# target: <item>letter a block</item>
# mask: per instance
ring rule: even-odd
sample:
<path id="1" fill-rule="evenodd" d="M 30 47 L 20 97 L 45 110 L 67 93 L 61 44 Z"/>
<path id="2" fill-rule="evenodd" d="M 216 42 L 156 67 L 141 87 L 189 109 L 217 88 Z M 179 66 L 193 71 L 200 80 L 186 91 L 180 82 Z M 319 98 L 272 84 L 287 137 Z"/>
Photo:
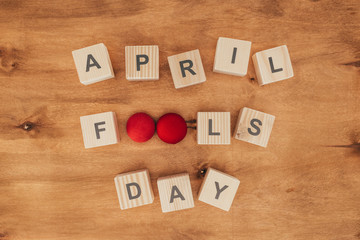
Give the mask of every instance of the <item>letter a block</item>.
<path id="1" fill-rule="evenodd" d="M 153 191 L 151 185 L 149 173 L 147 169 L 141 170 L 117 175 L 114 179 L 121 210 L 123 210 L 144 205 L 153 203 L 154 199 Z"/>
<path id="2" fill-rule="evenodd" d="M 231 135 L 230 131 L 230 112 L 198 112 L 197 117 L 197 138 L 198 144 L 213 145 L 217 145 L 230 144 Z"/>
<path id="3" fill-rule="evenodd" d="M 125 46 L 125 55 L 126 77 L 127 80 L 159 80 L 159 50 L 158 46 L 154 45 L 155 46 Z"/>
<path id="4" fill-rule="evenodd" d="M 246 76 L 248 67 L 251 46 L 251 42 L 247 41 L 240 40 L 228 38 L 220 37 L 218 40 L 216 50 L 213 70 L 214 72 L 226 74 L 238 76 Z"/>
<path id="5" fill-rule="evenodd" d="M 169 212 L 192 208 L 194 207 L 194 203 L 193 198 L 189 175 L 187 172 L 183 174 L 179 174 L 165 177 L 158 178 L 157 182 L 161 204 L 162 212 Z"/>
<path id="6" fill-rule="evenodd" d="M 275 116 L 258 111 L 251 109 L 245 107 L 240 111 L 237 124 L 235 130 L 234 134 L 234 138 L 240 140 L 255 144 L 264 147 L 266 147 L 268 143 L 272 129 L 275 120 Z"/>
<path id="7" fill-rule="evenodd" d="M 288 79 L 294 76 L 291 62 L 290 57 L 287 46 L 281 46 L 259 52 L 255 53 L 252 57 L 259 85 L 263 85 L 283 80 Z"/>
<path id="8" fill-rule="evenodd" d="M 240 181 L 234 177 L 214 169 L 210 168 L 207 171 L 199 192 L 199 200 L 208 204 L 219 208 L 225 211 L 229 211 L 238 188 Z"/>
<path id="9" fill-rule="evenodd" d="M 118 133 L 118 129 L 116 116 L 114 112 L 106 112 L 102 113 L 80 117 L 82 131 L 85 148 L 90 148 L 118 143 L 120 141 Z"/>
<path id="10" fill-rule="evenodd" d="M 109 55 L 107 49 L 103 43 L 101 43 L 92 46 L 73 51 L 72 53 L 73 57 L 77 70 L 80 81 L 82 84 L 87 85 L 109 79 L 114 78 L 114 74 Z"/>
<path id="11" fill-rule="evenodd" d="M 176 89 L 185 87 L 201 83 L 206 81 L 205 73 L 203 67 L 201 59 L 199 49 L 191 51 L 168 57 L 168 60 L 173 81 Z"/>

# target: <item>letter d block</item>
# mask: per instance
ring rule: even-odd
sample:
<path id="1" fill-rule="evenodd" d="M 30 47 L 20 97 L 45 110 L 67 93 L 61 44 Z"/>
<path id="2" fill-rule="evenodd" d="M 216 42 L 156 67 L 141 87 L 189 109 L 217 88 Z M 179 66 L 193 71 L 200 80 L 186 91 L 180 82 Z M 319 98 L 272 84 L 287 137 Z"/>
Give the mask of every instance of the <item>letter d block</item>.
<path id="1" fill-rule="evenodd" d="M 125 57 L 126 75 L 126 79 L 131 81 L 148 80 L 159 80 L 159 50 L 158 46 L 154 45 L 155 46 L 125 46 Z"/>
<path id="2" fill-rule="evenodd" d="M 266 147 L 268 143 L 272 129 L 275 120 L 275 116 L 258 111 L 251 109 L 245 107 L 240 111 L 237 124 L 235 130 L 234 134 L 234 138 L 240 140 L 255 144 L 264 147 Z"/>
<path id="3" fill-rule="evenodd" d="M 258 82 L 260 86 L 263 85 L 283 80 L 288 79 L 294 76 L 292 66 L 288 49 L 286 45 L 281 46 L 259 52 L 255 53 L 252 57 L 257 77 Z"/>
<path id="4" fill-rule="evenodd" d="M 204 69 L 202 63 L 199 50 L 191 51 L 168 57 L 168 60 L 170 69 L 174 84 L 176 89 L 185 87 L 201 83 L 206 81 Z"/>
<path id="5" fill-rule="evenodd" d="M 129 208 L 138 207 L 144 205 L 153 203 L 154 199 L 153 191 L 151 185 L 149 173 L 147 169 L 141 170 L 117 175 L 114 179 L 121 210 L 124 210 Z"/>
<path id="6" fill-rule="evenodd" d="M 109 55 L 106 46 L 102 43 L 91 46 L 73 51 L 72 53 L 80 81 L 82 84 L 87 85 L 91 84 L 112 78 L 114 78 L 114 74 Z"/>
<path id="7" fill-rule="evenodd" d="M 120 141 L 118 131 L 117 121 L 116 116 L 114 112 L 106 112 L 102 113 L 80 117 L 82 131 L 85 148 L 90 148 L 108 145 L 117 143 Z"/>
<path id="8" fill-rule="evenodd" d="M 161 204 L 162 212 L 169 212 L 192 208 L 194 207 L 194 203 L 193 198 L 189 175 L 187 172 L 183 174 L 179 174 L 165 177 L 158 178 L 157 182 Z"/>
<path id="9" fill-rule="evenodd" d="M 230 112 L 197 112 L 197 138 L 198 144 L 211 145 L 219 145 L 230 144 L 231 135 L 230 131 Z"/>
<path id="10" fill-rule="evenodd" d="M 199 200 L 208 204 L 219 208 L 225 211 L 229 211 L 238 188 L 240 181 L 234 177 L 214 169 L 208 168 L 204 179 L 199 192 Z"/>

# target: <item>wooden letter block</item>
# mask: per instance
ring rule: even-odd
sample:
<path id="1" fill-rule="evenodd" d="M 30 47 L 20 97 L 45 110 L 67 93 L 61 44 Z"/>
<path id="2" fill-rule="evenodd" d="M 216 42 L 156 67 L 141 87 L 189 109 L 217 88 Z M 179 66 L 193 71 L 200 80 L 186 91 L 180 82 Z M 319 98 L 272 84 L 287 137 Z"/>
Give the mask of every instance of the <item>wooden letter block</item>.
<path id="1" fill-rule="evenodd" d="M 82 84 L 87 85 L 109 79 L 114 78 L 114 74 L 109 55 L 107 49 L 103 43 L 101 43 L 92 46 L 73 51 L 72 53 L 75 63 L 80 81 Z"/>
<path id="2" fill-rule="evenodd" d="M 268 143 L 274 122 L 275 116 L 258 111 L 251 109 L 245 107 L 240 111 L 237 124 L 235 130 L 234 135 L 235 139 L 241 140 L 261 146 L 266 147 Z"/>
<path id="3" fill-rule="evenodd" d="M 214 72 L 226 74 L 238 76 L 246 76 L 248 67 L 251 46 L 251 42 L 247 41 L 239 40 L 228 38 L 220 37 L 218 40 L 216 50 L 213 70 Z"/>
<path id="4" fill-rule="evenodd" d="M 165 177 L 158 178 L 157 182 L 159 193 L 161 204 L 162 212 L 169 212 L 192 208 L 194 207 L 194 203 L 193 198 L 189 175 L 187 172 L 183 174 L 179 174 Z"/>
<path id="5" fill-rule="evenodd" d="M 217 145 L 230 144 L 231 135 L 230 131 L 230 112 L 198 112 L 197 117 L 197 138 L 198 144 L 213 145 Z"/>
<path id="6" fill-rule="evenodd" d="M 283 80 L 288 79 L 294 76 L 291 62 L 289 53 L 286 45 L 281 46 L 270 49 L 263 51 L 255 53 L 252 58 L 254 63 L 256 73 L 259 85 L 263 85 Z"/>
<path id="7" fill-rule="evenodd" d="M 201 83 L 206 81 L 205 73 L 203 67 L 201 59 L 199 49 L 191 51 L 168 57 L 168 60 L 173 81 L 176 89 L 185 87 Z"/>
<path id="8" fill-rule="evenodd" d="M 117 175 L 114 179 L 121 210 L 123 210 L 144 205 L 153 203 L 154 199 L 153 191 L 151 185 L 149 173 L 147 169 L 141 170 Z"/>
<path id="9" fill-rule="evenodd" d="M 157 45 L 152 46 L 125 46 L 125 54 L 126 76 L 127 80 L 159 80 L 159 49 Z"/>
<path id="10" fill-rule="evenodd" d="M 85 148 L 90 148 L 118 143 L 119 139 L 118 128 L 116 116 L 114 112 L 106 112 L 102 113 L 80 117 L 82 131 Z"/>
<path id="11" fill-rule="evenodd" d="M 219 208 L 226 211 L 229 211 L 238 188 L 240 181 L 234 177 L 214 169 L 210 168 L 207 171 L 199 192 L 199 200 L 208 204 Z"/>

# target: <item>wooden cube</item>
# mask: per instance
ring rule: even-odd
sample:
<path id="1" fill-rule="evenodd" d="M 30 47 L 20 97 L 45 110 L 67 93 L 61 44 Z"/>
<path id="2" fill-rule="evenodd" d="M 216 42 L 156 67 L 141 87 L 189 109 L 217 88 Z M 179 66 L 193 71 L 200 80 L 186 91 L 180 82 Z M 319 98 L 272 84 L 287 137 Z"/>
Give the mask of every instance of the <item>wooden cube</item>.
<path id="1" fill-rule="evenodd" d="M 230 144 L 231 135 L 230 131 L 230 112 L 197 112 L 197 138 L 198 144 L 213 145 L 217 145 Z"/>
<path id="2" fill-rule="evenodd" d="M 188 173 L 179 174 L 165 177 L 158 178 L 157 182 L 161 204 L 162 212 L 169 212 L 192 208 L 194 207 L 194 203 L 193 198 L 189 175 Z"/>
<path id="3" fill-rule="evenodd" d="M 125 46 L 125 55 L 126 75 L 126 79 L 131 81 L 146 80 L 159 80 L 159 49 L 157 45 L 152 46 Z"/>
<path id="4" fill-rule="evenodd" d="M 268 143 L 274 122 L 275 116 L 258 111 L 244 107 L 240 112 L 234 134 L 235 139 L 241 140 L 261 146 L 266 147 Z"/>
<path id="5" fill-rule="evenodd" d="M 208 204 L 216 207 L 221 209 L 225 211 L 229 211 L 238 188 L 240 181 L 234 177 L 219 171 L 212 168 L 208 168 L 204 179 L 200 188 L 199 195 L 199 200 Z"/>
<path id="6" fill-rule="evenodd" d="M 238 76 L 246 76 L 248 67 L 251 46 L 251 42 L 247 41 L 240 40 L 228 38 L 220 37 L 218 40 L 216 50 L 213 70 L 214 72 L 226 74 Z"/>
<path id="7" fill-rule="evenodd" d="M 118 143 L 119 141 L 118 126 L 116 116 L 114 112 L 107 112 L 103 113 L 95 114 L 80 117 L 82 131 L 84 143 L 85 148 L 90 148 Z"/>
<path id="8" fill-rule="evenodd" d="M 117 175 L 114 179 L 121 210 L 123 210 L 144 205 L 153 203 L 154 197 L 153 191 L 151 186 L 151 182 L 148 170 L 147 169 L 141 170 Z"/>
<path id="9" fill-rule="evenodd" d="M 283 80 L 288 79 L 294 76 L 291 62 L 289 53 L 286 45 L 281 46 L 255 53 L 252 57 L 259 85 L 263 85 Z"/>
<path id="10" fill-rule="evenodd" d="M 114 74 L 109 55 L 107 49 L 103 43 L 102 43 L 91 46 L 83 48 L 72 52 L 73 58 L 75 62 L 76 67 L 81 84 L 87 85 L 91 84 L 112 78 L 114 78 Z"/>
<path id="11" fill-rule="evenodd" d="M 199 49 L 195 50 L 168 57 L 168 60 L 173 81 L 176 89 L 185 87 L 201 83 L 206 81 L 205 73 L 203 67 L 201 59 Z"/>

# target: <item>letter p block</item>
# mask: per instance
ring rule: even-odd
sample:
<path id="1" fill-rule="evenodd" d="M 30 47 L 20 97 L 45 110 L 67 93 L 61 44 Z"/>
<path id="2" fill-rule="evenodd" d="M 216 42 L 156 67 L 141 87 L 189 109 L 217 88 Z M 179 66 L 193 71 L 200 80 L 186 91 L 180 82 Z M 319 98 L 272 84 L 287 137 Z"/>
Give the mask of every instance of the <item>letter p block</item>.
<path id="1" fill-rule="evenodd" d="M 124 210 L 129 208 L 138 207 L 144 205 L 153 203 L 154 199 L 153 191 L 151 185 L 149 173 L 147 169 L 141 170 L 117 175 L 114 179 L 121 210 Z"/>

